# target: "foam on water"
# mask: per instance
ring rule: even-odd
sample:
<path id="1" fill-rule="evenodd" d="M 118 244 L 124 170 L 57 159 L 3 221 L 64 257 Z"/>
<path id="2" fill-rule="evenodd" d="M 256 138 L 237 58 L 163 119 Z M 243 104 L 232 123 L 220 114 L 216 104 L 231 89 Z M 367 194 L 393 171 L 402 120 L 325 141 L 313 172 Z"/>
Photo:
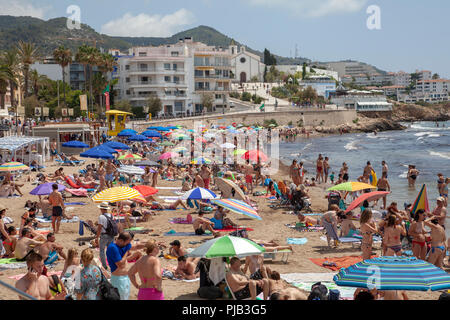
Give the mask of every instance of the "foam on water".
<path id="1" fill-rule="evenodd" d="M 436 156 L 446 159 L 450 159 L 450 152 L 437 152 L 429 150 L 428 150 L 430 155 L 432 156 Z"/>
<path id="2" fill-rule="evenodd" d="M 348 143 L 343 147 L 348 151 L 354 150 L 358 150 L 358 147 L 356 145 L 357 141 L 352 141 Z"/>

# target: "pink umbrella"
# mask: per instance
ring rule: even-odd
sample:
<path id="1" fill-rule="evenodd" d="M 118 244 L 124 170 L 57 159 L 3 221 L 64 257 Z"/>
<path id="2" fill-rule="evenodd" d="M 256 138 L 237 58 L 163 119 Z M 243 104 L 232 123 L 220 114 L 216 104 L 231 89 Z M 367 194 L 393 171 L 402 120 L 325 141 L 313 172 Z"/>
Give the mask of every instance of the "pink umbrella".
<path id="1" fill-rule="evenodd" d="M 368 202 L 373 201 L 374 201 L 385 196 L 391 192 L 381 191 L 375 191 L 373 192 L 365 193 L 363 194 L 352 202 L 346 210 L 345 213 L 346 213 L 356 208 L 362 203 L 367 200 Z"/>
<path id="2" fill-rule="evenodd" d="M 241 158 L 246 160 L 250 160 L 256 162 L 258 161 L 258 159 L 262 162 L 266 162 L 268 159 L 267 155 L 260 151 L 255 149 L 256 150 L 251 150 L 246 152 Z"/>
<path id="3" fill-rule="evenodd" d="M 171 152 L 167 152 L 163 154 L 159 157 L 159 160 L 164 160 L 180 156 L 176 153 Z"/>

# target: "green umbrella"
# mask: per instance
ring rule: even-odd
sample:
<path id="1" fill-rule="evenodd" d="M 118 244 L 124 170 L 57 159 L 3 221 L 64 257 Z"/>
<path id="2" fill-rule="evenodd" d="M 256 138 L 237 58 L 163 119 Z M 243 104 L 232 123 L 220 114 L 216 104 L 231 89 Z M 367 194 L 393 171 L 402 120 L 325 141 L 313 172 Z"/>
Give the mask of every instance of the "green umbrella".
<path id="1" fill-rule="evenodd" d="M 187 255 L 187 256 L 192 257 L 210 258 L 223 257 L 232 257 L 236 256 L 240 258 L 253 255 L 258 255 L 263 253 L 267 250 L 254 242 L 245 238 L 229 236 L 224 236 L 219 238 L 213 239 L 206 242 Z"/>
<path id="2" fill-rule="evenodd" d="M 233 154 L 234 155 L 242 155 L 246 153 L 248 151 L 244 149 L 238 149 L 234 151 Z"/>
<path id="3" fill-rule="evenodd" d="M 176 145 L 168 141 L 165 141 L 160 144 L 162 146 L 172 146 Z"/>
<path id="4" fill-rule="evenodd" d="M 359 182 L 347 182 L 345 183 L 341 183 L 326 190 L 329 191 L 347 191 L 352 192 L 361 190 L 366 189 L 376 189 L 376 186 L 373 186 L 365 183 Z"/>

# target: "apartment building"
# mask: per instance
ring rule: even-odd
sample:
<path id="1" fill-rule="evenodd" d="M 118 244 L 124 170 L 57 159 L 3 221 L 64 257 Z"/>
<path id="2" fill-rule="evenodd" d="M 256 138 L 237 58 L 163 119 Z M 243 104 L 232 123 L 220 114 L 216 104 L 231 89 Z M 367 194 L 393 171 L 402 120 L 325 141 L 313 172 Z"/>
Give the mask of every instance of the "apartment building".
<path id="1" fill-rule="evenodd" d="M 449 101 L 449 97 L 450 79 L 430 79 L 426 80 L 417 80 L 415 90 L 408 95 L 407 94 L 403 94 L 399 96 L 398 100 L 402 102 L 409 103 L 415 103 L 421 101 L 431 103 L 436 103 L 440 102 Z"/>
<path id="2" fill-rule="evenodd" d="M 345 75 L 341 78 L 343 83 L 348 83 L 346 84 L 353 83 L 359 86 L 377 86 L 392 85 L 394 82 L 394 75 L 390 74 L 383 75 L 378 73 L 373 73 L 369 74 L 363 74 L 351 75 L 349 74 Z"/>
<path id="3" fill-rule="evenodd" d="M 118 79 L 119 100 L 129 100 L 134 107 L 145 107 L 147 99 L 151 96 L 156 96 L 161 99 L 163 107 L 160 114 L 187 115 L 203 111 L 203 95 L 211 94 L 214 100 L 213 108 L 224 108 L 228 103 L 228 96 L 230 88 L 231 76 L 230 54 L 228 50 L 213 47 L 197 42 L 193 42 L 191 38 L 187 38 L 175 44 L 155 47 L 135 47 L 130 49 L 127 55 L 117 57 L 118 66 L 112 76 Z"/>

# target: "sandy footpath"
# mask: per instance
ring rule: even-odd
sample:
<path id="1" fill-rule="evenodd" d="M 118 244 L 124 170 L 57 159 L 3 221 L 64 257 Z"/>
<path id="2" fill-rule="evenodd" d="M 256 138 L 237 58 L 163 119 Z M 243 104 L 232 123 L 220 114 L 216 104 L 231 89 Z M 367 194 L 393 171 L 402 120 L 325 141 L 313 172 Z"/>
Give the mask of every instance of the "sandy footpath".
<path id="1" fill-rule="evenodd" d="M 281 274 L 288 273 L 308 273 L 333 272 L 311 262 L 309 258 L 337 257 L 360 254 L 359 249 L 353 249 L 351 244 L 342 244 L 336 249 L 328 249 L 326 243 L 321 240 L 322 232 L 300 232 L 289 228 L 284 225 L 297 221 L 294 215 L 282 214 L 283 209 L 275 210 L 268 207 L 269 202 L 265 198 L 253 197 L 257 202 L 262 221 L 253 220 L 231 212 L 228 216 L 237 223 L 255 230 L 249 233 L 251 238 L 255 239 L 274 240 L 285 246 L 287 238 L 299 238 L 306 237 L 309 241 L 304 245 L 293 245 L 294 253 L 290 255 L 288 265 L 281 262 L 270 262 L 266 264 Z M 174 211 L 163 211 L 146 223 L 138 223 L 138 226 L 153 229 L 156 236 L 139 234 L 134 238 L 143 241 L 152 238 L 167 244 L 176 239 L 180 240 L 184 248 L 195 248 L 201 244 L 190 245 L 188 241 L 199 241 L 206 237 L 163 237 L 164 233 L 172 229 L 181 232 L 193 232 L 192 225 L 172 224 L 167 221 L 175 217 L 185 217 L 188 211 L 194 214 L 194 210 L 178 210 Z M 83 238 L 78 235 L 79 223 L 61 223 L 60 233 L 56 237 L 56 242 L 62 245 L 67 249 L 73 247 L 78 249 L 79 253 L 89 246 L 90 233 L 86 228 Z M 18 228 L 26 200 L 38 201 L 38 197 L 28 194 L 36 186 L 26 182 L 26 174 L 18 182 L 26 184 L 22 187 L 23 197 L 6 199 L 2 198 L 0 202 L 8 208 L 7 215 L 14 220 L 14 225 Z M 200 282 L 189 283 L 171 280 L 163 280 L 163 291 L 167 300 L 178 299 L 199 299 L 196 293 Z M 97 221 L 100 211 L 90 199 L 84 198 L 68 198 L 67 202 L 85 202 L 89 205 L 81 206 L 74 206 L 67 213 L 78 216 L 83 220 L 90 220 Z M 324 190 L 328 187 L 324 185 L 320 187 L 310 188 L 314 212 L 325 212 L 327 205 Z M 439 296 L 440 292 L 407 292 L 411 299 L 429 299 L 436 300 Z M 2 270 L 1 280 L 14 286 L 15 281 L 7 277 L 24 273 L 26 269 Z M 0 299 L 19 299 L 16 295 L 0 285 Z M 171 182 L 160 180 L 157 186 L 164 187 L 181 187 L 181 181 Z M 161 259 L 163 267 L 176 266 L 176 260 Z M 75 173 L 82 168 L 65 166 L 63 171 L 67 174 Z M 53 172 L 59 167 L 47 162 L 45 173 Z M 172 190 L 160 190 L 157 195 L 164 196 L 175 196 Z M 65 262 L 61 260 L 54 269 L 48 271 L 61 271 Z M 130 299 L 135 300 L 137 295 L 137 289 L 132 287 Z M 84 246 L 77 245 L 80 239 L 88 240 Z M 32 173 L 33 181 L 36 173 Z M 380 249 L 375 252 L 380 255 Z M 94 252 L 98 258 L 98 251 Z M 264 190 L 260 187 L 256 190 Z M 91 160 L 86 163 L 96 161 Z"/>

